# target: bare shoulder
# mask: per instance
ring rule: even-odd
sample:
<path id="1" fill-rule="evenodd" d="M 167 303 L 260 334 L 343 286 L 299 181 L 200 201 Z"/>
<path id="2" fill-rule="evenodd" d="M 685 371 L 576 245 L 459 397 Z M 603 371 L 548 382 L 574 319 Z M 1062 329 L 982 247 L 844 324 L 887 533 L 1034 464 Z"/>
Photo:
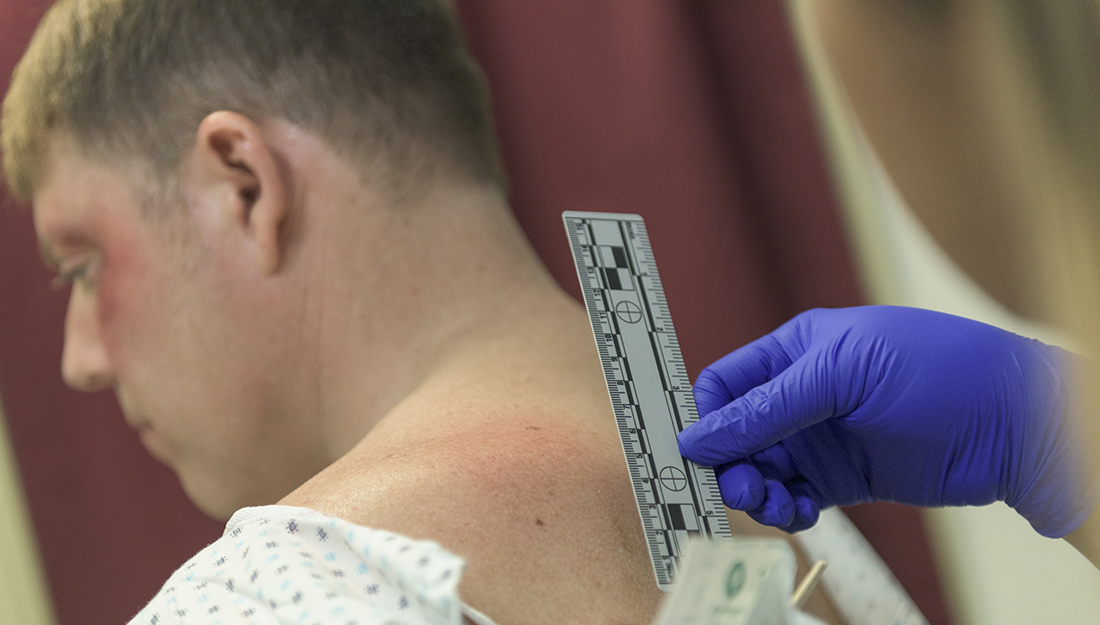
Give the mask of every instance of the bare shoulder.
<path id="1" fill-rule="evenodd" d="M 538 409 L 520 408 L 475 415 L 466 414 L 424 422 L 419 431 L 379 429 L 347 455 L 287 498 L 286 503 L 314 508 L 368 526 L 387 529 L 417 538 L 433 540 L 468 560 L 461 588 L 464 600 L 502 623 L 648 623 L 661 596 L 655 584 L 628 477 L 614 429 Z"/>

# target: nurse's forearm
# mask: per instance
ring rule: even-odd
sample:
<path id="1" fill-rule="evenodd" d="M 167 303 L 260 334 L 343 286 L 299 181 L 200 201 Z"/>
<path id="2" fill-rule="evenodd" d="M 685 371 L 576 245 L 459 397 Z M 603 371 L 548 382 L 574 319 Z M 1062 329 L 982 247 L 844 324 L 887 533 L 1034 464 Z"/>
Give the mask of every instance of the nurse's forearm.
<path id="1" fill-rule="evenodd" d="M 1066 536 L 1065 540 L 1072 545 L 1098 568 L 1100 568 L 1100 505 L 1092 513 L 1081 527 Z"/>

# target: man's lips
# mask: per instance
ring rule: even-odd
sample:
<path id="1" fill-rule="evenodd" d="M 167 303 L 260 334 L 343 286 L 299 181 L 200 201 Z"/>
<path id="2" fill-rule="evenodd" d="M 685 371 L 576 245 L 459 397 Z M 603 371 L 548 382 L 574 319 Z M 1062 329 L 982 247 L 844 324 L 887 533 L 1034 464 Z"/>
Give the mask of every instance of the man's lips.
<path id="1" fill-rule="evenodd" d="M 128 426 L 140 434 L 152 427 L 149 419 L 133 408 L 130 402 L 120 386 L 115 388 L 115 395 L 123 416 Z"/>
<path id="2" fill-rule="evenodd" d="M 125 395 L 120 389 L 116 389 L 116 396 L 127 425 L 136 431 L 143 445 L 151 455 L 164 462 L 164 454 L 166 450 L 162 439 L 156 435 L 151 423 L 148 419 L 130 407 Z"/>
<path id="3" fill-rule="evenodd" d="M 137 429 L 141 443 L 152 456 L 164 464 L 168 464 L 169 450 L 166 441 L 150 426 L 146 424 Z"/>

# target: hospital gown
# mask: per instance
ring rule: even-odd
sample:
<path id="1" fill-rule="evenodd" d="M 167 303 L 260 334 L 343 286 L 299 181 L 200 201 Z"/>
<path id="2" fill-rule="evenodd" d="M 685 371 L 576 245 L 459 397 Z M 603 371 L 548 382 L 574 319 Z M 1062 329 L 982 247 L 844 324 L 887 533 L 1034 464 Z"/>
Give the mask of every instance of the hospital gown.
<path id="1" fill-rule="evenodd" d="M 318 625 L 462 625 L 464 616 L 476 625 L 494 625 L 492 620 L 459 600 L 458 585 L 465 562 L 433 542 L 415 540 L 393 533 L 364 527 L 305 508 L 282 506 L 244 508 L 232 516 L 222 537 L 198 553 L 173 574 L 150 603 L 130 621 L 130 625 L 260 625 L 275 624 Z M 883 622 L 926 623 L 906 595 L 898 598 L 878 596 L 892 614 L 899 605 L 912 612 L 913 619 L 882 621 L 880 615 L 848 610 L 844 600 L 837 606 L 853 625 L 878 625 Z M 843 560 L 834 553 L 833 561 L 848 561 L 848 577 L 889 576 L 889 572 L 868 546 Z M 817 534 L 823 527 L 803 533 L 811 552 L 852 542 L 837 539 L 837 532 Z M 800 623 L 818 622 L 800 613 Z M 848 533 L 864 541 L 853 526 Z"/>
<path id="2" fill-rule="evenodd" d="M 477 625 L 493 625 L 491 620 L 459 601 L 457 587 L 465 562 L 434 543 L 415 540 L 388 532 L 366 528 L 307 509 L 282 505 L 240 509 L 230 520 L 222 537 L 192 558 L 171 576 L 154 599 L 131 621 L 131 625 L 165 625 L 178 624 L 229 625 L 289 623 L 337 625 L 460 624 L 464 615 Z"/>

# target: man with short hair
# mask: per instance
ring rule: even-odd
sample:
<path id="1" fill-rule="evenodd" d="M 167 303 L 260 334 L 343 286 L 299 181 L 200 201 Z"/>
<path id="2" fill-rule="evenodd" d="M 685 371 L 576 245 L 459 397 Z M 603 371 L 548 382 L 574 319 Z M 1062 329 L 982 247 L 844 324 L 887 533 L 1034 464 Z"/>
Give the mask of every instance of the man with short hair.
<path id="1" fill-rule="evenodd" d="M 32 201 L 43 254 L 72 287 L 66 323 L 62 376 L 76 389 L 112 389 L 149 451 L 176 471 L 190 498 L 209 515 L 225 519 L 241 507 L 280 503 L 307 507 L 354 523 L 436 542 L 467 560 L 460 597 L 501 623 L 647 623 L 659 599 L 585 316 L 540 265 L 511 214 L 480 73 L 464 48 L 450 9 L 443 1 L 195 0 L 64 0 L 51 9 L 14 76 L 3 110 L 4 166 L 13 190 Z"/>
<path id="2" fill-rule="evenodd" d="M 386 611 L 487 622 L 478 610 L 500 623 L 647 623 L 660 600 L 584 311 L 556 285 L 534 254 L 510 212 L 481 75 L 466 51 L 445 0 L 62 0 L 47 14 L 14 77 L 2 114 L 3 165 L 14 192 L 32 200 L 42 254 L 72 288 L 65 327 L 63 377 L 76 389 L 114 389 L 127 420 L 152 454 L 173 468 L 190 498 L 211 517 L 232 518 L 225 536 L 183 567 L 135 622 L 365 622 Z M 418 539 L 435 541 L 461 561 Z M 461 572 L 461 603 L 454 593 Z"/>

